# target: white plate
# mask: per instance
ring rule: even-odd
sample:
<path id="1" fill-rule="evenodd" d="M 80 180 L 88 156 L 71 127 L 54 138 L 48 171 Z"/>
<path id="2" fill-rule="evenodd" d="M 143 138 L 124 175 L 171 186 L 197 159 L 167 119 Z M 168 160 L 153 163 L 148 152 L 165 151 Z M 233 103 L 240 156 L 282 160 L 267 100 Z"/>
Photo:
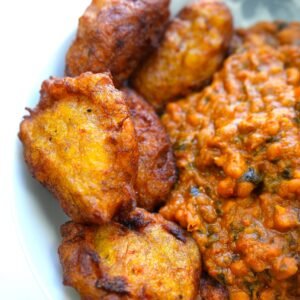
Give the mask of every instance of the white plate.
<path id="1" fill-rule="evenodd" d="M 2 43 L 1 58 L 2 75 L 5 80 L 5 84 L 1 81 L 5 97 L 2 101 L 2 115 L 5 119 L 1 125 L 1 145 L 7 145 L 5 154 L 1 154 L 1 167 L 4 186 L 1 194 L 4 201 L 12 201 L 14 212 L 14 219 L 23 250 L 28 261 L 29 266 L 45 296 L 44 298 L 53 300 L 80 299 L 70 288 L 63 287 L 62 282 L 61 270 L 58 261 L 57 250 L 60 240 L 59 227 L 67 219 L 52 196 L 35 181 L 31 177 L 23 161 L 21 145 L 16 137 L 22 116 L 26 114 L 24 107 L 34 107 L 38 100 L 40 85 L 42 81 L 52 75 L 59 76 L 63 75 L 64 57 L 67 49 L 74 36 L 78 18 L 91 0 L 54 0 L 50 1 L 36 0 L 20 1 L 4 1 L 0 10 L 3 15 L 0 26 L 3 31 L 4 42 Z M 244 26 L 259 20 L 279 18 L 293 20 L 300 16 L 300 1 L 276 0 L 233 0 L 227 1 L 233 12 L 237 23 Z M 187 1 L 181 0 L 174 0 L 171 7 L 174 12 Z"/>

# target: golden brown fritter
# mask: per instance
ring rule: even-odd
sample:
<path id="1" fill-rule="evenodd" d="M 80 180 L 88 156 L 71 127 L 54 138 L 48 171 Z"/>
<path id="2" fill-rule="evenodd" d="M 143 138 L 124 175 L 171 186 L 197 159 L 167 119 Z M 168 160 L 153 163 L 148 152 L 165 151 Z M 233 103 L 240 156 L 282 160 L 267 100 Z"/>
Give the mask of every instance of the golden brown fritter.
<path id="1" fill-rule="evenodd" d="M 232 19 L 230 11 L 225 4 L 218 1 L 198 0 L 184 8 L 174 20 L 169 25 L 159 48 L 144 63 L 134 76 L 132 83 L 136 90 L 152 103 L 156 109 L 160 109 L 169 101 L 188 94 L 193 90 L 202 87 L 212 76 L 222 62 L 224 57 L 232 35 Z"/>
<path id="2" fill-rule="evenodd" d="M 23 144 L 25 159 L 34 177 L 54 193 L 66 213 L 75 221 L 101 223 L 109 221 L 121 209 L 130 209 L 134 203 L 134 187 L 137 171 L 138 151 L 134 128 L 122 93 L 115 89 L 109 74 L 96 74 L 87 73 L 75 78 L 52 78 L 43 82 L 40 102 L 34 110 L 30 110 L 30 116 L 26 116 L 21 124 L 19 136 Z"/>
<path id="3" fill-rule="evenodd" d="M 299 299 L 300 291 L 292 288 L 297 286 L 296 280 L 299 274 L 300 232 L 300 107 L 300 48 L 293 46 L 283 46 L 275 48 L 266 46 L 246 48 L 226 59 L 223 69 L 215 75 L 212 84 L 201 92 L 193 94 L 184 99 L 168 105 L 166 113 L 162 119 L 174 147 L 176 160 L 179 171 L 179 181 L 167 204 L 160 212 L 166 218 L 177 222 L 192 232 L 201 250 L 205 267 L 210 275 L 228 287 L 231 299 L 267 299 L 261 297 L 270 294 L 281 299 Z"/>
<path id="4" fill-rule="evenodd" d="M 138 142 L 139 155 L 138 172 L 136 184 L 137 196 L 137 205 L 148 210 L 152 210 L 162 205 L 166 201 L 170 191 L 175 181 L 176 177 L 175 163 L 171 146 L 166 132 L 154 110 L 142 97 L 129 88 L 122 89 L 126 96 L 126 102 L 129 108 L 131 117 L 134 124 Z"/>
<path id="5" fill-rule="evenodd" d="M 152 214 L 142 209 L 137 209 L 121 220 L 121 224 L 111 223 L 99 226 L 95 225 L 81 225 L 70 222 L 62 226 L 63 241 L 59 249 L 60 260 L 63 268 L 64 284 L 74 287 L 84 300 L 113 299 L 162 299 L 166 300 L 189 299 L 194 299 L 198 292 L 200 269 L 200 257 L 199 250 L 194 240 L 182 229 L 173 223 L 167 221 L 157 214 Z"/>
<path id="6" fill-rule="evenodd" d="M 142 59 L 157 45 L 169 16 L 169 0 L 137 0 L 133 1 L 125 0 L 93 0 L 91 4 L 80 19 L 76 38 L 69 50 L 66 57 L 66 75 L 75 76 L 88 71 L 95 73 L 111 70 L 115 84 L 119 85 L 130 76 Z"/>
<path id="7" fill-rule="evenodd" d="M 210 277 L 206 274 L 203 274 L 200 281 L 200 299 L 203 300 L 229 300 L 229 297 L 227 289 L 217 281 Z"/>

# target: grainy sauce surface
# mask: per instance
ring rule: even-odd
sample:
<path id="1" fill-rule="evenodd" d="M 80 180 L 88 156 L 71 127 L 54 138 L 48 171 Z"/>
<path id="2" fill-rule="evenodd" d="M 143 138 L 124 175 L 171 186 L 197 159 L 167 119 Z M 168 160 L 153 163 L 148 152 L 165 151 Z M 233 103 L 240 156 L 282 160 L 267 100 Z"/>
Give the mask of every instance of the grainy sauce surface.
<path id="1" fill-rule="evenodd" d="M 175 103 L 169 104 L 162 120 L 168 131 L 174 148 L 180 176 L 179 181 L 167 205 L 160 210 L 163 216 L 178 223 L 192 232 L 201 250 L 206 268 L 210 275 L 229 287 L 231 299 L 300 299 L 299 263 L 300 235 L 299 228 L 300 194 L 300 49 L 292 45 L 272 47 L 266 43 L 258 46 L 241 47 L 225 61 L 223 68 L 215 77 L 211 85 L 199 93 L 193 94 Z"/>

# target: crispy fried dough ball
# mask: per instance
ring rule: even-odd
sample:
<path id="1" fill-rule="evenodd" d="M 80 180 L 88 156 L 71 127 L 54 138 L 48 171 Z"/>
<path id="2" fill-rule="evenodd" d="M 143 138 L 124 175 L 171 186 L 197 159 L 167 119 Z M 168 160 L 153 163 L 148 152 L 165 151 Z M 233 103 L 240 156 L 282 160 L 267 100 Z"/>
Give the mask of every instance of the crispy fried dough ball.
<path id="1" fill-rule="evenodd" d="M 175 164 L 171 146 L 166 132 L 154 110 L 142 97 L 130 89 L 124 87 L 123 91 L 126 96 L 126 102 L 129 108 L 136 132 L 138 143 L 139 155 L 138 172 L 136 184 L 137 196 L 137 205 L 148 210 L 152 210 L 162 205 L 167 199 L 167 197 L 176 179 L 175 172 Z"/>
<path id="2" fill-rule="evenodd" d="M 23 144 L 25 159 L 34 177 L 54 193 L 66 213 L 75 221 L 101 223 L 109 221 L 121 209 L 130 208 L 134 200 L 134 185 L 137 171 L 138 151 L 134 128 L 122 93 L 114 88 L 111 78 L 106 74 L 96 74 L 87 73 L 75 78 L 54 78 L 44 81 L 42 86 L 40 103 L 21 123 L 19 136 Z"/>
<path id="3" fill-rule="evenodd" d="M 200 268 L 200 258 L 199 251 L 195 242 L 188 234 L 175 224 L 167 221 L 159 215 L 149 213 L 142 209 L 137 209 L 122 220 L 122 224 L 114 223 L 105 224 L 100 226 L 94 225 L 81 225 L 70 222 L 62 226 L 63 241 L 59 249 L 60 260 L 63 268 L 64 284 L 74 287 L 84 300 L 113 299 L 162 299 L 166 300 L 185 299 L 195 299 L 198 291 Z"/>
<path id="4" fill-rule="evenodd" d="M 141 67 L 134 76 L 132 81 L 134 88 L 156 107 L 155 108 L 159 110 L 169 101 L 188 94 L 193 90 L 202 87 L 212 76 L 223 60 L 232 35 L 232 18 L 229 10 L 224 3 L 217 1 L 198 0 L 184 8 L 174 20 L 170 23 L 160 46 Z"/>
<path id="5" fill-rule="evenodd" d="M 66 75 L 73 76 L 89 71 L 96 73 L 110 70 L 113 76 L 114 82 L 119 85 L 130 76 L 140 62 L 158 42 L 169 16 L 169 0 L 93 0 L 91 4 L 80 19 L 76 39 L 68 51 L 66 59 Z"/>

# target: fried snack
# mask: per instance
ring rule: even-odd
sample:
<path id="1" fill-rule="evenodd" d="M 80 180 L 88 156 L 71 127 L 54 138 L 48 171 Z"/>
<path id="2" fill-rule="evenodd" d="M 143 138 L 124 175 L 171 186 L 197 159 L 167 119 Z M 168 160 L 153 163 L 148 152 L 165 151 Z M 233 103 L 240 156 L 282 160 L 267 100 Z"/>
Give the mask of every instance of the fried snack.
<path id="1" fill-rule="evenodd" d="M 232 52 L 241 52 L 245 47 L 247 48 L 255 46 L 261 46 L 266 44 L 275 48 L 284 45 L 289 45 L 300 46 L 300 22 L 293 22 L 277 21 L 271 22 L 265 21 L 263 22 L 259 22 L 252 26 L 248 28 L 244 29 L 245 28 L 237 29 L 236 31 L 230 47 Z"/>
<path id="2" fill-rule="evenodd" d="M 230 11 L 224 3 L 214 0 L 198 0 L 184 8 L 174 20 L 170 23 L 160 46 L 141 67 L 134 76 L 132 83 L 136 90 L 152 103 L 158 111 L 169 101 L 188 94 L 193 90 L 203 87 L 220 66 L 223 60 L 232 35 L 232 17 Z"/>
<path id="3" fill-rule="evenodd" d="M 59 249 L 59 254 L 64 276 L 64 284 L 74 287 L 79 293 L 83 300 L 106 299 L 162 299 L 166 300 L 181 299 L 194 299 L 198 292 L 200 268 L 200 257 L 199 250 L 195 242 L 186 232 L 176 225 L 163 219 L 160 215 L 149 213 L 142 209 L 137 209 L 122 220 L 122 224 L 114 223 L 105 224 L 100 226 L 94 225 L 81 225 L 70 222 L 62 226 L 63 241 Z"/>
<path id="4" fill-rule="evenodd" d="M 176 160 L 179 171 L 179 181 L 166 206 L 159 211 L 166 218 L 179 223 L 193 233 L 202 253 L 205 267 L 210 275 L 224 285 L 228 286 L 231 299 L 300 299 L 299 283 L 300 223 L 299 217 L 300 207 L 300 75 L 299 67 L 300 59 L 300 48 L 293 46 L 283 46 L 276 49 L 265 45 L 244 50 L 229 57 L 226 61 L 222 70 L 216 74 L 211 85 L 203 90 L 177 102 L 168 105 L 166 113 L 162 118 L 174 148 Z"/>
<path id="5" fill-rule="evenodd" d="M 229 300 L 229 297 L 227 289 L 217 281 L 207 275 L 207 274 L 203 274 L 200 281 L 200 297 L 198 297 L 202 300 Z"/>
<path id="6" fill-rule="evenodd" d="M 119 85 L 130 76 L 142 59 L 157 45 L 165 26 L 169 16 L 169 0 L 137 0 L 133 1 L 123 0 L 93 0 L 92 2 L 80 19 L 76 38 L 69 50 L 66 57 L 66 65 L 65 74 L 71 76 L 76 76 L 88 71 L 95 73 L 111 70 L 115 84 Z"/>
<path id="7" fill-rule="evenodd" d="M 172 149 L 166 132 L 154 110 L 151 105 L 147 103 L 144 99 L 132 90 L 124 87 L 123 91 L 126 96 L 126 102 L 129 108 L 136 132 L 138 143 L 139 155 L 138 172 L 136 184 L 137 196 L 137 205 L 151 211 L 165 203 L 172 187 L 175 182 L 176 176 L 175 164 Z"/>
<path id="8" fill-rule="evenodd" d="M 19 136 L 23 144 L 25 159 L 34 177 L 50 190 L 55 195 L 67 215 L 77 222 L 91 222 L 100 224 L 111 220 L 120 210 L 129 210 L 135 203 L 134 187 L 137 171 L 138 151 L 134 128 L 124 99 L 124 95 L 113 87 L 112 80 L 108 74 L 96 74 L 87 73 L 75 78 L 52 78 L 43 82 L 40 102 L 34 110 L 30 110 L 30 115 L 25 117 L 21 124 Z"/>

